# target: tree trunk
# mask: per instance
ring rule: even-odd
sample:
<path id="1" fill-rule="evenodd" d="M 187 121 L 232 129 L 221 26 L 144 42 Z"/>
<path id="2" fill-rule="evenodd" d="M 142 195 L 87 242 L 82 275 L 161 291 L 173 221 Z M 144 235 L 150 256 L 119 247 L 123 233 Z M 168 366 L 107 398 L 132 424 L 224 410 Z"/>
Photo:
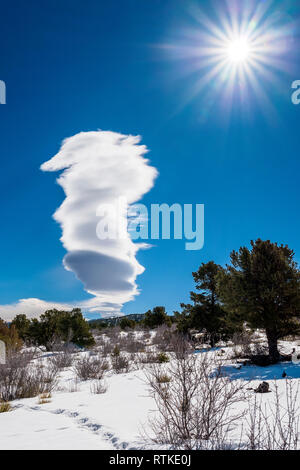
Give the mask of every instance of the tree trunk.
<path id="1" fill-rule="evenodd" d="M 280 354 L 278 350 L 278 342 L 277 335 L 271 330 L 266 330 L 267 340 L 268 342 L 269 356 L 272 363 L 276 363 L 280 361 Z"/>

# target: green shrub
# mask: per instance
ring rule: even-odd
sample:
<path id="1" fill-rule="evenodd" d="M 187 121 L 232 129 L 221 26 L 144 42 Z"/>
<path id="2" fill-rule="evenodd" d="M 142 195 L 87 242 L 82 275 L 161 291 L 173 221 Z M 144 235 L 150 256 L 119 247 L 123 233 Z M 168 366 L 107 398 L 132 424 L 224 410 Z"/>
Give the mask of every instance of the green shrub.
<path id="1" fill-rule="evenodd" d="M 80 309 L 76 308 L 70 311 L 60 311 L 55 309 L 49 310 L 40 316 L 39 320 L 35 318 L 29 321 L 25 315 L 18 316 L 13 320 L 12 325 L 19 333 L 21 337 L 23 336 L 28 342 L 40 346 L 45 346 L 47 350 L 52 350 L 56 343 L 73 343 L 81 347 L 88 347 L 93 346 L 95 342 L 88 323 L 84 318 Z"/>
<path id="2" fill-rule="evenodd" d="M 133 329 L 135 328 L 136 322 L 134 320 L 127 318 L 129 317 L 125 317 L 121 319 L 119 325 L 122 330 L 124 330 L 128 328 Z"/>
<path id="3" fill-rule="evenodd" d="M 145 313 L 145 316 L 143 322 L 146 327 L 151 328 L 155 328 L 161 325 L 166 324 L 170 326 L 171 325 L 170 316 L 169 318 L 166 312 L 165 307 L 161 306 L 154 307 L 153 310 L 150 310 Z"/>
<path id="4" fill-rule="evenodd" d="M 160 363 L 165 363 L 170 361 L 169 356 L 162 352 L 157 355 L 157 361 Z"/>

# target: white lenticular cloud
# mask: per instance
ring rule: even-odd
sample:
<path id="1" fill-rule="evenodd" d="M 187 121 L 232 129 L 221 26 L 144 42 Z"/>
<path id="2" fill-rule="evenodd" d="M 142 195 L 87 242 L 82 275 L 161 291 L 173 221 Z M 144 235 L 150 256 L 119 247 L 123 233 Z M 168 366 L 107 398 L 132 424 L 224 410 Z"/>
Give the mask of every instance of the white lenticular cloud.
<path id="1" fill-rule="evenodd" d="M 100 240 L 97 235 L 97 227 L 101 218 L 101 206 L 115 206 L 120 197 L 127 201 L 128 207 L 142 198 L 152 187 L 158 171 L 149 165 L 148 161 L 144 156 L 148 149 L 140 143 L 140 137 L 129 136 L 107 131 L 96 131 L 94 132 L 82 132 L 64 140 L 59 153 L 41 166 L 42 171 L 63 171 L 57 181 L 64 191 L 66 198 L 54 214 L 54 219 L 61 225 L 62 231 L 61 241 L 67 252 L 63 262 L 66 269 L 74 272 L 84 286 L 85 290 L 94 296 L 90 300 L 81 302 L 79 306 L 86 310 L 103 313 L 107 315 L 119 312 L 123 304 L 133 299 L 138 292 L 135 278 L 145 270 L 136 259 L 136 252 L 145 245 L 133 243 L 127 231 L 121 238 Z M 110 214 L 111 222 L 117 226 L 126 223 L 126 211 Z"/>

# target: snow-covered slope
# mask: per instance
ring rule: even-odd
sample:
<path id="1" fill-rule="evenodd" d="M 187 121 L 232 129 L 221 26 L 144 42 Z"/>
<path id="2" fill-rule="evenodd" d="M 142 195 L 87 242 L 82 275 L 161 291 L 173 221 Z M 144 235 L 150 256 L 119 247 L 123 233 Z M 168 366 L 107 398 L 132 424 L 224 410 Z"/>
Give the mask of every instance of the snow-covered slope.
<path id="1" fill-rule="evenodd" d="M 71 391 L 74 387 L 74 373 L 71 367 L 59 372 L 59 383 L 57 389 L 53 392 L 49 403 L 39 404 L 39 397 L 12 401 L 13 410 L 9 412 L 0 414 L 0 449 L 132 449 L 155 448 L 152 442 L 148 419 L 156 411 L 156 404 L 150 396 L 149 387 L 146 381 L 144 369 L 136 370 L 118 375 L 110 371 L 106 374 L 105 381 L 107 385 L 107 391 L 102 394 L 94 394 L 91 390 L 92 381 L 79 382 L 77 391 Z M 300 365 L 280 364 L 263 368 L 250 366 L 238 368 L 233 361 L 228 361 L 225 370 L 233 380 L 244 380 L 249 381 L 249 388 L 254 388 L 263 380 L 270 382 L 270 388 L 274 391 L 273 379 L 278 379 L 277 384 L 280 393 L 284 396 L 286 379 L 282 378 L 283 370 L 290 377 L 295 385 L 300 383 Z M 274 393 L 268 393 L 260 396 L 262 403 L 272 405 L 274 398 Z M 232 432 L 232 438 L 239 440 L 242 422 Z M 253 391 L 249 391 L 249 400 L 253 401 L 256 395 Z M 238 406 L 248 408 L 248 402 Z M 47 363 L 48 358 L 44 355 L 43 362 Z M 77 356 L 87 353 L 83 352 Z"/>

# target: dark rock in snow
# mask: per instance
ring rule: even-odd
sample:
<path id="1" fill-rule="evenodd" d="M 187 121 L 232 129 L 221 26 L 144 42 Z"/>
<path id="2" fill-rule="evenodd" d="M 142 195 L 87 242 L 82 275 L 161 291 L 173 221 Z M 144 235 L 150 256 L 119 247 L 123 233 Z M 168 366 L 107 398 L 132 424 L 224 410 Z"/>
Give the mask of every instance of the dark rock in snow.
<path id="1" fill-rule="evenodd" d="M 270 391 L 269 388 L 269 383 L 268 383 L 264 381 L 260 384 L 259 385 L 254 391 L 256 392 L 254 393 L 268 393 Z"/>

